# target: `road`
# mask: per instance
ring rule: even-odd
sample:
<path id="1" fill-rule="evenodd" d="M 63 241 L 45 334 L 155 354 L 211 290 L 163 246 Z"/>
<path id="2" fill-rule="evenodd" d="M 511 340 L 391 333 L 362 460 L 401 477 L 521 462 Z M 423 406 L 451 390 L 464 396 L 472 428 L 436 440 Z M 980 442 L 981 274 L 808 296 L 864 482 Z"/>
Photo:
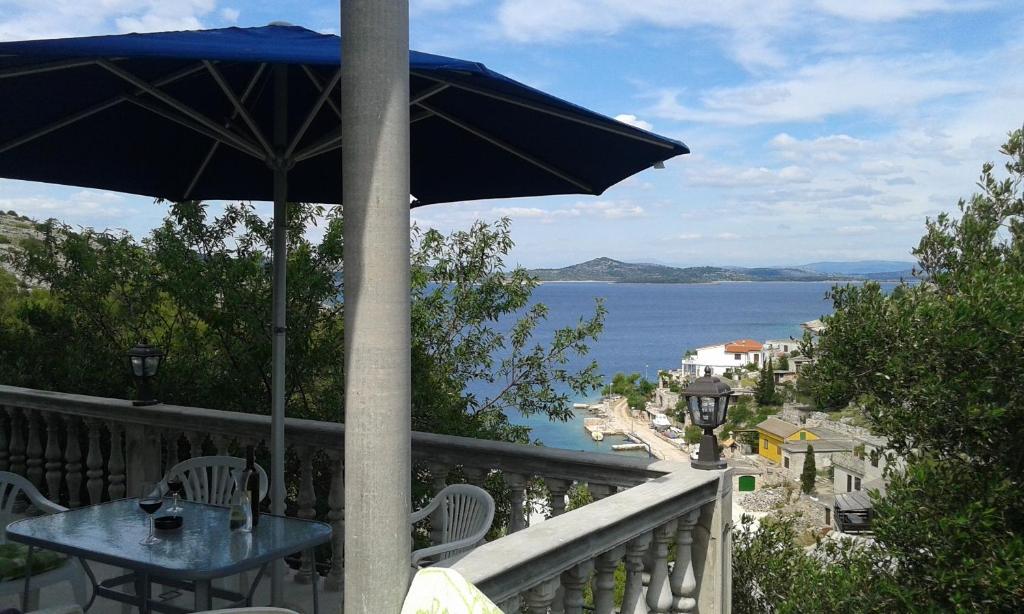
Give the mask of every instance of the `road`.
<path id="1" fill-rule="evenodd" d="M 653 454 L 660 459 L 673 461 L 688 462 L 689 458 L 687 453 L 679 449 L 673 444 L 663 439 L 642 419 L 631 420 L 628 405 L 624 403 L 613 404 L 610 414 L 618 426 L 625 432 L 631 432 L 640 440 L 649 445 Z"/>

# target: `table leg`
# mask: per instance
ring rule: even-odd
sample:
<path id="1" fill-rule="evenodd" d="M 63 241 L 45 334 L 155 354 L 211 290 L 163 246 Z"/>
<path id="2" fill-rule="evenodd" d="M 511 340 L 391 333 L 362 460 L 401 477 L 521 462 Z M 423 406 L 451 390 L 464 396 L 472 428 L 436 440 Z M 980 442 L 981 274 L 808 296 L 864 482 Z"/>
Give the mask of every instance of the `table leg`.
<path id="1" fill-rule="evenodd" d="M 28 612 L 30 608 L 28 603 L 30 591 L 30 581 L 32 573 L 31 564 L 34 547 L 29 545 L 25 565 L 25 572 L 23 593 L 21 605 L 22 609 L 22 612 Z"/>
<path id="2" fill-rule="evenodd" d="M 312 573 L 311 580 L 313 596 L 313 614 L 319 614 L 319 602 L 318 587 L 319 575 L 317 571 L 316 564 L 315 548 L 311 548 L 308 552 L 312 565 Z"/>
<path id="3" fill-rule="evenodd" d="M 138 572 L 135 581 L 135 592 L 140 614 L 149 614 L 150 610 L 150 582 L 148 574 Z"/>
<path id="4" fill-rule="evenodd" d="M 194 605 L 195 611 L 207 611 L 212 609 L 211 584 L 211 580 L 196 580 L 194 584 Z"/>

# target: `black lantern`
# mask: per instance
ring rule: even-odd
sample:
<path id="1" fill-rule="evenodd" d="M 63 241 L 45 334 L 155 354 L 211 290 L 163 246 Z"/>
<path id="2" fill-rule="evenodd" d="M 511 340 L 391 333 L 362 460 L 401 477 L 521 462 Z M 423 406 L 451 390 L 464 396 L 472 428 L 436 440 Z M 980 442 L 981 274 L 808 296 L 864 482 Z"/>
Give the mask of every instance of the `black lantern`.
<path id="1" fill-rule="evenodd" d="M 712 430 L 725 422 L 732 391 L 731 387 L 713 374 L 710 367 L 705 367 L 704 376 L 697 379 L 683 391 L 692 423 L 703 429 L 704 433 L 700 446 L 698 459 L 690 463 L 692 467 L 705 470 L 724 469 L 726 465 L 725 461 L 719 458 L 717 439 Z"/>
<path id="2" fill-rule="evenodd" d="M 136 383 L 136 399 L 133 404 L 138 406 L 159 404 L 153 392 L 154 388 L 152 383 L 156 376 L 165 354 L 159 347 L 151 345 L 144 339 L 143 342 L 128 350 L 129 365 Z"/>

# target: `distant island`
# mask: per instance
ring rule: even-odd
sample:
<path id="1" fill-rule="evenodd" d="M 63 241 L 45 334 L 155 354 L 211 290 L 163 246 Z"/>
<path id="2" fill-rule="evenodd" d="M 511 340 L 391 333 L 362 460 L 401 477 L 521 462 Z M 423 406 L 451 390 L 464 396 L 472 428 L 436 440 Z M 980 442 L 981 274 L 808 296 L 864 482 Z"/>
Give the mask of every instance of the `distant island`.
<path id="1" fill-rule="evenodd" d="M 657 264 L 623 262 L 605 257 L 602 257 L 562 268 L 550 268 L 532 269 L 528 271 L 542 282 L 575 282 L 590 281 L 620 283 L 706 283 L 732 281 L 860 281 L 868 280 L 893 281 L 910 278 L 913 262 L 865 261 L 859 270 L 856 263 L 846 262 L 816 263 L 794 267 L 774 267 L 752 268 L 728 267 L 679 267 Z M 892 267 L 892 271 L 880 271 L 876 269 Z M 829 271 L 830 266 L 840 270 Z"/>

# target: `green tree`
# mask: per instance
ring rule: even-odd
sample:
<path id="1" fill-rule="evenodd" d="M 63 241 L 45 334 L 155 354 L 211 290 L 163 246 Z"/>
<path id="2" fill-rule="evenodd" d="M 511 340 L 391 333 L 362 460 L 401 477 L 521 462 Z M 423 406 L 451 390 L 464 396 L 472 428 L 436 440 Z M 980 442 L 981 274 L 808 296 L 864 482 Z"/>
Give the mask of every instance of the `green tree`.
<path id="1" fill-rule="evenodd" d="M 684 436 L 686 443 L 691 445 L 693 444 L 700 443 L 703 437 L 703 430 L 696 425 L 690 424 L 685 427 Z"/>
<path id="2" fill-rule="evenodd" d="M 789 361 L 787 356 L 784 354 L 778 357 L 778 369 L 782 371 L 789 371 Z"/>
<path id="3" fill-rule="evenodd" d="M 837 287 L 830 292 L 836 313 L 824 319 L 826 327 L 811 350 L 816 363 L 804 374 L 817 400 L 824 405 L 841 405 L 856 400 L 877 434 L 887 437 L 889 460 L 897 460 L 884 497 L 875 497 L 873 527 L 877 548 L 868 555 L 872 564 L 843 570 L 857 607 L 828 609 L 835 611 L 906 611 L 1017 612 L 1024 606 L 1024 455 L 1010 438 L 1024 431 L 1024 361 L 1015 359 L 1024 353 L 1024 201 L 1020 192 L 1024 177 L 1024 130 L 1013 131 L 1001 151 L 1008 159 L 1001 177 L 993 163 L 984 164 L 979 182 L 980 192 L 959 204 L 959 216 L 941 215 L 927 223 L 927 231 L 915 251 L 920 282 L 902 284 L 887 295 L 877 284 Z M 819 571 L 801 571 L 785 590 L 753 568 L 736 571 L 773 595 L 778 612 L 787 604 L 819 603 L 800 590 Z M 780 561 L 767 557 L 758 564 L 779 565 Z"/>
<path id="4" fill-rule="evenodd" d="M 808 444 L 803 467 L 800 478 L 801 482 L 801 489 L 803 493 L 808 494 L 814 490 L 815 486 L 816 470 L 815 455 L 813 445 Z"/>
<path id="5" fill-rule="evenodd" d="M 780 395 L 777 393 L 774 378 L 774 371 L 771 358 L 763 364 L 754 393 L 754 397 L 759 405 L 770 406 L 780 405 L 781 401 Z"/>
<path id="6" fill-rule="evenodd" d="M 625 397 L 630 408 L 636 410 L 644 409 L 648 400 L 652 397 L 656 388 L 656 384 L 641 377 L 640 373 L 625 374 L 620 372 L 614 375 L 611 383 L 603 388 L 603 394 L 617 394 Z"/>

